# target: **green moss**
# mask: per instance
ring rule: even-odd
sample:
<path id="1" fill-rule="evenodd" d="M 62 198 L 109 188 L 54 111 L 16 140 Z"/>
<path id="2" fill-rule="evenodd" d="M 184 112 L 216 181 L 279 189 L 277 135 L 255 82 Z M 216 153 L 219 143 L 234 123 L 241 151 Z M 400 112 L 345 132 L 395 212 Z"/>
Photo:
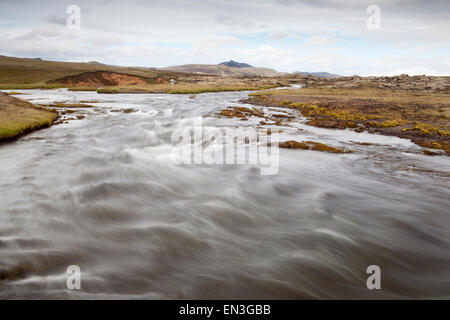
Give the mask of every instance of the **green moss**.
<path id="1" fill-rule="evenodd" d="M 407 121 L 405 120 L 398 119 L 396 120 L 387 120 L 383 121 L 380 125 L 380 127 L 385 127 L 383 128 L 390 127 L 395 127 L 403 125 L 407 123 Z"/>
<path id="2" fill-rule="evenodd" d="M 171 94 L 196 94 L 212 92 L 223 92 L 244 91 L 251 91 L 258 90 L 261 88 L 253 87 L 206 87 L 202 88 L 196 88 L 176 89 L 170 90 L 166 93 Z"/>
<path id="3" fill-rule="evenodd" d="M 29 117 L 25 116 L 21 121 L 4 121 L 0 122 L 0 141 L 8 140 L 13 138 L 35 130 L 46 127 L 50 126 L 57 116 L 57 114 L 49 113 L 48 112 L 38 116 Z"/>
<path id="4" fill-rule="evenodd" d="M 95 87 L 72 87 L 67 89 L 69 90 L 67 91 L 95 91 L 99 90 Z"/>
<path id="5" fill-rule="evenodd" d="M 442 129 L 437 128 L 430 124 L 426 123 L 419 122 L 415 122 L 413 126 L 409 128 L 406 128 L 402 129 L 402 132 L 415 131 L 417 131 L 424 135 L 436 135 L 444 137 L 450 136 L 450 131 Z"/>
<path id="6" fill-rule="evenodd" d="M 119 92 L 119 90 L 110 88 L 100 88 L 96 90 L 98 94 L 118 94 Z"/>

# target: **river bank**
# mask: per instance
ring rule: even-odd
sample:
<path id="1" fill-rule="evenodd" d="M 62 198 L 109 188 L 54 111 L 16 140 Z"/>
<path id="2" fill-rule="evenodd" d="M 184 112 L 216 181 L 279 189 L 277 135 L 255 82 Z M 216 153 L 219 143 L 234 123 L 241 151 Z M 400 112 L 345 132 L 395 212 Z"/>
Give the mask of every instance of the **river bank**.
<path id="1" fill-rule="evenodd" d="M 280 141 L 305 141 L 309 149 L 279 149 L 279 173 L 262 177 L 257 165 L 181 165 L 172 160 L 187 146 L 171 139 L 173 132 L 193 129 L 201 117 L 205 131 L 258 125 L 260 120 L 253 116 L 246 120 L 216 116 L 227 106 L 240 106 L 239 100 L 247 98 L 248 92 L 204 93 L 192 99 L 187 95 L 144 94 L 100 95 L 94 92 L 76 92 L 60 90 L 28 90 L 21 96 L 34 104 L 54 105 L 57 109 L 82 111 L 85 118 L 32 133 L 16 143 L 2 145 L 0 149 L 0 299 L 308 299 L 448 298 L 450 287 L 446 281 L 450 259 L 450 239 L 449 194 L 450 158 L 442 156 L 429 157 L 420 153 L 420 148 L 408 140 L 390 136 L 322 128 L 282 120 L 283 126 L 270 125 L 271 130 L 281 129 Z M 376 264 L 382 269 L 382 290 L 367 290 L 367 267 Z M 67 290 L 67 268 L 73 265 L 80 266 L 82 290 Z M 317 152 L 307 141 L 319 142 L 336 148 L 353 149 L 352 153 Z M 275 118 L 277 109 L 297 115 L 298 109 L 258 107 Z M 220 142 L 211 141 L 213 148 Z"/>
<path id="2" fill-rule="evenodd" d="M 0 143 L 15 139 L 27 133 L 40 129 L 48 127 L 57 119 L 59 113 L 40 107 L 38 107 L 29 102 L 13 97 L 6 93 L 0 92 Z"/>
<path id="3" fill-rule="evenodd" d="M 296 90 L 270 90 L 251 93 L 248 98 L 241 102 L 259 106 L 269 106 L 299 110 L 301 115 L 308 118 L 307 125 L 323 128 L 344 129 L 360 132 L 376 133 L 409 139 L 416 144 L 425 148 L 424 153 L 430 155 L 439 154 L 429 149 L 441 150 L 450 156 L 450 95 L 445 92 L 431 92 L 364 88 L 343 89 L 331 88 L 304 88 Z M 290 118 L 282 120 L 296 121 Z"/>

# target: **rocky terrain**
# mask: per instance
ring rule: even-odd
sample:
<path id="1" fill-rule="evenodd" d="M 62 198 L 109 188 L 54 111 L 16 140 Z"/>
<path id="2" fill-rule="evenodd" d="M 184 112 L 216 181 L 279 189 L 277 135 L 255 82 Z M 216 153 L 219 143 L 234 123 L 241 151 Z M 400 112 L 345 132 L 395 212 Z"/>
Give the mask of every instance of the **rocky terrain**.
<path id="1" fill-rule="evenodd" d="M 313 76 L 321 78 L 331 78 L 331 79 L 343 77 L 339 75 L 326 72 L 308 72 L 296 71 L 291 74 L 296 74 L 306 76 Z"/>
<path id="2" fill-rule="evenodd" d="M 450 91 L 450 77 L 442 77 L 421 75 L 417 76 L 411 76 L 404 74 L 400 75 L 389 77 L 385 76 L 379 77 L 372 76 L 368 77 L 353 76 L 336 78 L 330 79 L 311 76 L 301 76 L 303 82 L 306 87 L 317 87 L 331 89 L 337 89 L 341 88 L 345 89 L 358 88 L 398 89 L 403 90 L 429 92 L 433 92 Z"/>

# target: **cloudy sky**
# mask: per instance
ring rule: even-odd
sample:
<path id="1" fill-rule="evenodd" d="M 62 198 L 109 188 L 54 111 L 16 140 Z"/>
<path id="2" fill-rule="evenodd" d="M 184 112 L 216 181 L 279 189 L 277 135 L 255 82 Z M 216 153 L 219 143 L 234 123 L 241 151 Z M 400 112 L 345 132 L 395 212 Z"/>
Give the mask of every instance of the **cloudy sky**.
<path id="1" fill-rule="evenodd" d="M 155 67 L 193 63 L 215 64 L 231 59 L 261 67 L 268 67 L 287 72 L 297 71 L 325 71 L 345 75 L 390 75 L 403 73 L 414 74 L 450 75 L 450 0 L 257 0 L 146 0 L 117 1 L 113 0 L 72 0 L 68 1 L 0 0 L 0 55 L 23 57 L 38 57 L 49 60 L 72 61 L 89 61 L 94 60 L 110 64 Z M 81 11 L 80 29 L 71 29 L 66 26 L 69 15 L 66 8 L 71 5 L 77 5 Z M 367 9 L 371 4 L 380 7 L 380 29 L 368 29 L 367 22 L 374 12 L 367 13 Z"/>

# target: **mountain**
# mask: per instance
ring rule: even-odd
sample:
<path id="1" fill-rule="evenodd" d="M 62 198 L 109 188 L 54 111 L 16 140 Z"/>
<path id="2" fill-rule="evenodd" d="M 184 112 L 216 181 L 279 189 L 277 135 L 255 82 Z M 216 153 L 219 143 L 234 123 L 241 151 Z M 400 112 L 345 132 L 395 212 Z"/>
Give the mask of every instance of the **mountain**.
<path id="1" fill-rule="evenodd" d="M 295 71 L 297 72 L 293 72 L 293 74 L 299 74 L 307 76 L 309 75 L 318 77 L 322 78 L 326 78 L 331 79 L 342 77 L 342 76 L 336 74 L 332 74 L 327 72 L 307 72 Z"/>
<path id="2" fill-rule="evenodd" d="M 194 73 L 198 74 L 213 75 L 225 77 L 242 77 L 246 76 L 249 77 L 253 76 L 268 77 L 278 77 L 285 74 L 272 69 L 266 68 L 258 68 L 250 66 L 251 67 L 241 66 L 246 64 L 239 64 L 238 62 L 239 67 L 231 67 L 225 64 L 228 64 L 231 62 L 225 62 L 218 65 L 196 64 L 190 64 L 177 66 L 173 66 L 162 68 L 162 70 L 180 72 Z M 237 62 L 231 61 L 233 65 Z"/>
<path id="3" fill-rule="evenodd" d="M 223 65 L 234 68 L 252 68 L 254 67 L 246 63 L 240 63 L 233 60 L 231 60 L 227 62 L 223 62 L 218 65 Z"/>

